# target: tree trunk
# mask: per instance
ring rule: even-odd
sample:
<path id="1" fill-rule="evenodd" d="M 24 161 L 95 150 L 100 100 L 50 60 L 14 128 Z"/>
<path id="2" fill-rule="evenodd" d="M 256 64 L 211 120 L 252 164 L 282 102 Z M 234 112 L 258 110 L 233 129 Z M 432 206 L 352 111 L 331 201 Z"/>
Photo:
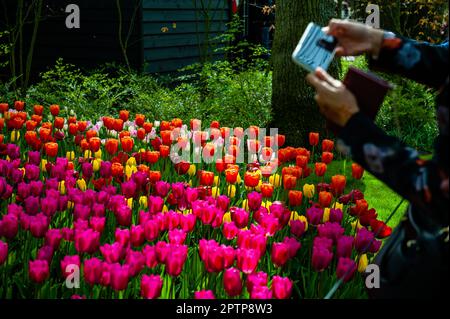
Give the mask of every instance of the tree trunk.
<path id="1" fill-rule="evenodd" d="M 273 93 L 272 102 L 274 117 L 271 127 L 279 129 L 280 134 L 286 134 L 286 144 L 293 146 L 305 145 L 309 131 L 324 132 L 325 124 L 314 99 L 314 92 L 304 79 L 308 73 L 292 62 L 291 56 L 309 22 L 314 22 L 323 26 L 327 25 L 330 19 L 336 15 L 336 5 L 333 0 L 278 0 L 276 4 L 276 27 L 272 58 L 273 58 Z M 334 76 L 337 68 L 335 64 L 330 71 Z"/>

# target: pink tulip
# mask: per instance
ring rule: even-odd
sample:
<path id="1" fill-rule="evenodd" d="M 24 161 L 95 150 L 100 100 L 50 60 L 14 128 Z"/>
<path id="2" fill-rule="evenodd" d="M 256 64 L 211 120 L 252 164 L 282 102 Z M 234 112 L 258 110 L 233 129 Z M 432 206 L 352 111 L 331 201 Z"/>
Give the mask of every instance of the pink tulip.
<path id="1" fill-rule="evenodd" d="M 123 229 L 117 228 L 115 232 L 115 240 L 120 243 L 123 247 L 127 247 L 129 243 L 130 239 L 130 230 L 128 229 Z"/>
<path id="2" fill-rule="evenodd" d="M 297 254 L 298 251 L 301 247 L 301 243 L 297 240 L 294 238 L 285 237 L 283 241 L 288 247 L 289 253 L 289 258 L 294 258 Z"/>
<path id="3" fill-rule="evenodd" d="M 18 223 L 18 218 L 14 215 L 8 213 L 8 214 L 4 215 L 2 219 L 1 221 L 0 219 L 0 236 L 4 236 L 8 239 L 12 239 L 17 235 L 18 231 L 19 221 Z"/>
<path id="4" fill-rule="evenodd" d="M 272 291 L 266 286 L 255 286 L 251 293 L 250 294 L 250 299 L 252 299 L 267 300 L 272 299 L 273 295 Z"/>
<path id="5" fill-rule="evenodd" d="M 95 252 L 99 248 L 100 240 L 100 233 L 97 232 L 91 229 L 87 229 L 89 230 L 81 231 L 76 231 L 75 234 L 75 247 L 78 253 L 86 253 L 91 254 Z"/>
<path id="6" fill-rule="evenodd" d="M 100 251 L 102 255 L 106 262 L 111 263 L 117 263 L 122 259 L 124 258 L 125 254 L 125 250 L 121 243 L 117 242 L 116 242 L 112 244 L 105 244 L 101 246 L 100 247 Z"/>
<path id="7" fill-rule="evenodd" d="M 45 281 L 49 276 L 49 266 L 47 261 L 45 260 L 39 260 L 31 261 L 30 259 L 29 264 L 29 268 L 28 270 L 30 279 L 34 282 L 39 283 L 41 283 Z"/>
<path id="8" fill-rule="evenodd" d="M 129 279 L 129 266 L 127 265 L 121 265 L 117 263 L 110 265 L 110 284 L 113 290 L 117 291 L 121 291 L 126 289 L 128 285 Z"/>
<path id="9" fill-rule="evenodd" d="M 8 255 L 8 244 L 0 240 L 0 266 L 6 262 Z"/>
<path id="10" fill-rule="evenodd" d="M 206 300 L 210 300 L 215 299 L 215 297 L 213 291 L 209 290 L 203 290 L 201 291 L 196 291 L 194 294 L 194 299 L 197 299 L 202 300 L 202 299 Z"/>
<path id="11" fill-rule="evenodd" d="M 298 238 L 301 238 L 305 232 L 306 225 L 305 224 L 305 223 L 299 220 L 292 220 L 291 223 L 290 227 L 291 229 L 291 233 Z"/>
<path id="12" fill-rule="evenodd" d="M 75 255 L 73 256 L 66 256 L 62 259 L 60 263 L 61 271 L 63 275 L 64 279 L 65 278 L 72 273 L 66 271 L 68 270 L 68 266 L 71 265 L 77 266 L 79 269 L 81 264 L 79 255 Z"/>
<path id="13" fill-rule="evenodd" d="M 144 275 L 141 280 L 141 295 L 143 298 L 150 299 L 155 299 L 159 297 L 160 297 L 161 292 L 163 284 L 163 282 L 162 278 L 158 275 Z"/>
<path id="14" fill-rule="evenodd" d="M 37 253 L 37 258 L 35 259 L 41 260 L 45 260 L 50 264 L 53 257 L 54 251 L 53 247 L 47 245 L 40 248 Z"/>
<path id="15" fill-rule="evenodd" d="M 138 251 L 134 251 L 130 249 L 127 253 L 125 260 L 125 264 L 129 266 L 129 273 L 130 277 L 133 277 L 139 274 L 143 269 L 145 265 L 146 260 L 145 257 L 142 252 Z"/>
<path id="16" fill-rule="evenodd" d="M 131 225 L 130 238 L 130 242 L 132 246 L 137 247 L 142 246 L 145 241 L 145 231 L 143 226 L 139 225 L 135 226 L 134 224 L 132 227 Z"/>
<path id="17" fill-rule="evenodd" d="M 166 272 L 171 276 L 176 277 L 180 275 L 183 269 L 185 262 L 187 258 L 188 248 L 187 246 L 173 246 L 170 248 L 170 252 L 166 257 L 165 261 L 166 267 Z"/>
<path id="18" fill-rule="evenodd" d="M 54 248 L 52 249 L 58 249 L 58 248 L 63 237 L 60 229 L 49 229 L 46 234 L 45 237 L 45 243 L 50 246 Z"/>
<path id="19" fill-rule="evenodd" d="M 168 232 L 168 235 L 169 243 L 173 245 L 182 245 L 186 239 L 186 234 L 183 230 L 177 229 L 173 229 Z"/>
<path id="20" fill-rule="evenodd" d="M 157 266 L 158 262 L 157 260 L 155 247 L 153 246 L 145 245 L 142 251 L 145 259 L 145 265 L 150 268 L 153 268 Z"/>
<path id="21" fill-rule="evenodd" d="M 247 227 L 249 222 L 249 213 L 244 209 L 234 207 L 230 209 L 231 213 L 231 217 L 232 219 L 235 223 L 237 227 L 241 229 Z"/>
<path id="22" fill-rule="evenodd" d="M 95 216 L 90 218 L 89 223 L 90 227 L 95 231 L 101 233 L 103 233 L 105 226 L 106 222 L 106 218 L 104 217 L 97 217 Z"/>
<path id="23" fill-rule="evenodd" d="M 49 219 L 44 214 L 40 213 L 39 215 L 33 216 L 30 217 L 30 231 L 34 237 L 39 238 L 40 238 L 44 237 L 48 229 L 49 225 Z"/>
<path id="24" fill-rule="evenodd" d="M 267 273 L 263 272 L 259 272 L 257 273 L 249 274 L 247 278 L 247 289 L 250 294 L 251 294 L 254 288 L 260 286 L 267 286 L 268 282 L 268 277 Z"/>
<path id="25" fill-rule="evenodd" d="M 341 279 L 345 282 L 346 282 L 350 281 L 353 277 L 357 269 L 357 265 L 355 261 L 349 258 L 341 257 L 343 258 L 339 258 L 336 271 L 337 278 Z"/>
<path id="26" fill-rule="evenodd" d="M 247 195 L 249 209 L 254 212 L 258 210 L 261 206 L 262 202 L 262 195 L 259 193 L 255 191 L 253 191 Z"/>
<path id="27" fill-rule="evenodd" d="M 159 223 L 155 220 L 150 220 L 145 223 L 144 230 L 145 237 L 147 241 L 152 242 L 156 240 L 159 236 L 160 228 Z"/>
<path id="28" fill-rule="evenodd" d="M 272 292 L 276 299 L 287 299 L 291 297 L 293 287 L 293 283 L 289 278 L 285 278 L 278 276 L 274 276 L 272 282 Z"/>
<path id="29" fill-rule="evenodd" d="M 184 232 L 188 233 L 193 231 L 195 227 L 197 219 L 197 217 L 193 214 L 188 214 L 186 215 L 182 215 L 180 218 L 180 225 Z"/>
<path id="30" fill-rule="evenodd" d="M 278 267 L 282 267 L 285 265 L 289 258 L 289 247 L 287 244 L 281 243 L 274 243 L 273 242 L 271 255 L 273 264 L 277 266 Z"/>
<path id="31" fill-rule="evenodd" d="M 236 238 L 237 234 L 238 234 L 239 230 L 236 226 L 234 222 L 227 222 L 229 223 L 224 223 L 223 226 L 222 232 L 224 236 L 227 240 L 231 240 L 235 238 Z"/>
<path id="32" fill-rule="evenodd" d="M 238 269 L 234 268 L 230 268 L 226 270 L 225 270 L 223 279 L 224 287 L 225 290 L 228 295 L 228 296 L 233 297 L 239 296 L 241 294 L 243 286 L 242 283 L 240 272 Z"/>
<path id="33" fill-rule="evenodd" d="M 245 274 L 249 274 L 253 273 L 256 269 L 258 265 L 260 257 L 260 253 L 257 250 L 253 249 L 237 249 L 236 252 L 237 263 L 237 267 Z"/>

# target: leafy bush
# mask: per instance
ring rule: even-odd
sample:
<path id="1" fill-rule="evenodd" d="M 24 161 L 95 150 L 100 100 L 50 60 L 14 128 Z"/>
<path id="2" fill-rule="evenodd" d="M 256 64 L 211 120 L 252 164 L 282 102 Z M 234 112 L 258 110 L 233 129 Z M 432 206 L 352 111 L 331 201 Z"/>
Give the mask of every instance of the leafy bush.
<path id="1" fill-rule="evenodd" d="M 212 120 L 218 120 L 224 125 L 235 127 L 240 126 L 258 125 L 265 127 L 271 119 L 271 73 L 262 71 L 256 68 L 251 68 L 241 72 L 236 71 L 231 63 L 222 61 L 204 64 L 197 72 L 203 81 L 183 81 L 179 78 L 175 79 L 177 84 L 169 86 L 150 75 L 141 75 L 111 64 L 90 72 L 83 72 L 74 66 L 59 60 L 53 69 L 41 74 L 41 81 L 29 88 L 24 99 L 29 104 L 59 104 L 65 112 L 73 111 L 80 118 L 86 119 L 101 115 L 117 115 L 120 109 L 127 109 L 131 112 L 144 114 L 151 120 L 169 120 L 177 117 L 186 121 L 192 118 L 198 118 L 208 123 Z M 12 101 L 19 97 L 5 84 L 1 86 L 0 93 L 4 100 Z"/>
<path id="2" fill-rule="evenodd" d="M 434 103 L 435 99 L 435 93 L 431 90 L 422 85 L 410 80 L 395 75 L 381 74 L 382 77 L 395 85 L 395 89 L 388 95 L 378 115 L 376 122 L 379 126 L 389 134 L 398 137 L 407 144 L 423 152 L 430 152 L 433 148 L 434 141 L 438 133 Z M 342 71 L 341 78 L 345 75 L 350 65 L 365 70 L 369 69 L 365 57 L 360 57 L 352 61 L 344 61 Z"/>

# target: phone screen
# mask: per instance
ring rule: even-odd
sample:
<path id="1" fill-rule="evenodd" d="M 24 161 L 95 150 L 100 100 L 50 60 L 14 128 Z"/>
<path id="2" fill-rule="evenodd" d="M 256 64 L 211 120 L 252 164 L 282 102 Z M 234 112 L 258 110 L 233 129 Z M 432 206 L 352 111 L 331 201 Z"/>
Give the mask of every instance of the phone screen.
<path id="1" fill-rule="evenodd" d="M 337 40 L 332 36 L 327 35 L 323 32 L 321 27 L 311 22 L 308 26 L 292 56 L 294 62 L 301 66 L 310 72 L 314 72 L 319 67 L 327 71 L 334 57 L 337 44 Z"/>

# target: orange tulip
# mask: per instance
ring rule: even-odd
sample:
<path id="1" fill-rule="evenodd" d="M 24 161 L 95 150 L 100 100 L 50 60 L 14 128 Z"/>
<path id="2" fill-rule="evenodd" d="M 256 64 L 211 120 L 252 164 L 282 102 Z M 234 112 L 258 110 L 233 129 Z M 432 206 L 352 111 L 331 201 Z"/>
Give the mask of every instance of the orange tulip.
<path id="1" fill-rule="evenodd" d="M 260 177 L 259 173 L 247 171 L 244 175 L 244 182 L 245 186 L 252 188 L 254 188 L 259 185 Z"/>
<path id="2" fill-rule="evenodd" d="M 77 120 L 75 116 L 70 117 L 68 119 L 68 123 L 72 123 L 76 124 Z"/>
<path id="3" fill-rule="evenodd" d="M 286 190 L 294 189 L 296 187 L 297 181 L 297 177 L 292 175 L 291 175 L 288 174 L 283 176 L 283 185 Z"/>
<path id="4" fill-rule="evenodd" d="M 199 171 L 200 179 L 200 185 L 207 186 L 212 186 L 214 182 L 214 173 L 209 171 Z"/>
<path id="5" fill-rule="evenodd" d="M 141 114 L 136 114 L 135 119 L 135 124 L 139 126 L 143 126 L 143 125 L 145 122 L 145 115 Z"/>
<path id="6" fill-rule="evenodd" d="M 288 195 L 289 199 L 289 204 L 294 207 L 299 206 L 302 204 L 303 194 L 301 191 L 295 190 L 290 190 Z"/>
<path id="7" fill-rule="evenodd" d="M 336 196 L 339 195 L 340 195 L 343 193 L 346 186 L 346 177 L 342 175 L 336 175 L 331 178 L 331 183 L 330 185 L 331 189 Z"/>
<path id="8" fill-rule="evenodd" d="M 160 124 L 160 131 L 164 131 L 166 130 L 170 131 L 172 130 L 171 125 L 171 123 L 167 121 L 161 121 Z"/>
<path id="9" fill-rule="evenodd" d="M 163 158 L 167 158 L 169 155 L 170 151 L 170 147 L 166 145 L 161 145 L 159 150 L 160 152 L 160 156 Z"/>
<path id="10" fill-rule="evenodd" d="M 137 135 L 138 139 L 143 140 L 144 140 L 146 136 L 146 132 L 144 128 L 139 128 L 137 131 Z"/>
<path id="11" fill-rule="evenodd" d="M 37 125 L 37 123 L 36 122 L 32 120 L 28 120 L 26 123 L 26 127 L 27 131 L 34 131 L 36 129 Z M 0 128 L 1 130 L 1 126 Z"/>
<path id="12" fill-rule="evenodd" d="M 119 118 L 124 122 L 128 121 L 129 117 L 129 111 L 125 110 L 121 110 L 120 112 L 119 110 Z"/>
<path id="13" fill-rule="evenodd" d="M 124 123 L 122 119 L 114 119 L 113 129 L 117 132 L 119 132 L 123 130 L 123 123 Z"/>
<path id="14" fill-rule="evenodd" d="M 147 134 L 150 133 L 151 133 L 151 132 L 153 128 L 153 124 L 149 122 L 145 122 L 143 126 L 144 129 Z"/>
<path id="15" fill-rule="evenodd" d="M 121 141 L 122 148 L 124 152 L 131 152 L 133 149 L 134 145 L 134 141 L 131 137 L 127 136 L 126 136 L 122 138 Z"/>
<path id="16" fill-rule="evenodd" d="M 181 119 L 177 118 L 176 118 L 172 120 L 171 123 L 172 126 L 177 128 L 181 128 L 183 124 L 183 121 Z"/>
<path id="17" fill-rule="evenodd" d="M 52 157 L 52 158 L 57 156 L 58 150 L 58 144 L 53 142 L 49 142 L 45 144 L 45 151 L 47 156 Z"/>
<path id="18" fill-rule="evenodd" d="M 117 153 L 118 151 L 119 141 L 116 139 L 108 139 L 105 144 L 105 148 L 107 152 L 109 155 L 113 155 Z"/>
<path id="19" fill-rule="evenodd" d="M 317 146 L 319 142 L 319 133 L 316 133 L 313 132 L 309 133 L 309 144 L 312 146 Z"/>
<path id="20" fill-rule="evenodd" d="M 114 118 L 110 117 L 106 117 L 106 116 L 102 118 L 104 125 L 108 130 L 113 130 L 114 128 L 114 122 L 115 122 Z"/>
<path id="21" fill-rule="evenodd" d="M 55 117 L 59 115 L 60 109 L 59 105 L 51 105 L 50 108 L 50 112 L 54 117 L 55 115 Z"/>
<path id="22" fill-rule="evenodd" d="M 50 140 L 51 136 L 51 131 L 50 129 L 41 127 L 40 131 L 39 129 L 39 134 L 41 141 L 45 142 Z"/>
<path id="23" fill-rule="evenodd" d="M 235 184 L 237 180 L 237 175 L 238 177 L 239 170 L 235 168 L 227 168 L 225 171 L 225 175 L 227 183 L 231 184 Z"/>
<path id="24" fill-rule="evenodd" d="M 94 130 L 88 130 L 86 133 L 86 139 L 89 141 L 91 138 L 96 137 L 98 136 L 97 132 Z"/>
<path id="25" fill-rule="evenodd" d="M 42 120 L 42 116 L 34 114 L 31 116 L 31 118 L 32 120 L 39 124 L 39 122 L 40 124 Z"/>
<path id="26" fill-rule="evenodd" d="M 65 122 L 64 118 L 59 117 L 55 117 L 54 122 L 54 127 L 57 129 L 62 129 L 64 126 L 64 120 Z"/>
<path id="27" fill-rule="evenodd" d="M 41 116 L 43 113 L 44 107 L 41 105 L 34 105 L 33 109 L 34 113 L 34 114 L 39 115 Z"/>
<path id="28" fill-rule="evenodd" d="M 152 183 L 154 183 L 161 180 L 161 172 L 159 171 L 150 171 L 149 174 L 149 178 Z"/>
<path id="29" fill-rule="evenodd" d="M 319 193 L 319 204 L 323 207 L 329 207 L 332 201 L 333 196 L 332 195 L 330 192 L 323 191 Z"/>
<path id="30" fill-rule="evenodd" d="M 282 170 L 282 175 L 291 175 L 296 177 L 297 178 L 301 178 L 302 174 L 302 168 L 297 166 L 287 166 L 289 167 L 284 167 Z"/>
<path id="31" fill-rule="evenodd" d="M 325 174 L 327 170 L 327 165 L 325 163 L 317 162 L 319 163 L 315 163 L 315 174 L 320 177 L 325 175 Z"/>
<path id="32" fill-rule="evenodd" d="M 201 128 L 201 120 L 195 119 L 191 119 L 190 122 L 190 126 L 192 131 L 199 131 Z"/>
<path id="33" fill-rule="evenodd" d="M 355 179 L 359 180 L 363 177 L 364 173 L 364 168 L 359 165 L 355 163 L 353 163 L 352 166 L 352 177 Z"/>
<path id="34" fill-rule="evenodd" d="M 274 186 L 272 184 L 265 182 L 266 183 L 262 183 L 261 188 L 261 193 L 264 198 L 271 198 L 273 196 L 274 190 Z"/>
<path id="35" fill-rule="evenodd" d="M 80 143 L 80 147 L 81 147 L 83 151 L 89 150 L 90 148 L 89 141 L 88 143 L 87 139 L 83 138 L 84 139 L 81 139 Z"/>
<path id="36" fill-rule="evenodd" d="M 115 162 L 113 162 L 111 168 L 112 176 L 115 177 L 119 177 L 123 176 L 124 169 L 121 163 Z"/>
<path id="37" fill-rule="evenodd" d="M 171 145 L 172 143 L 172 131 L 168 130 L 162 130 L 160 133 L 161 138 L 164 145 Z"/>
<path id="38" fill-rule="evenodd" d="M 147 151 L 146 154 L 146 161 L 150 163 L 151 164 L 153 164 L 157 162 L 160 156 L 160 152 L 158 151 Z"/>

